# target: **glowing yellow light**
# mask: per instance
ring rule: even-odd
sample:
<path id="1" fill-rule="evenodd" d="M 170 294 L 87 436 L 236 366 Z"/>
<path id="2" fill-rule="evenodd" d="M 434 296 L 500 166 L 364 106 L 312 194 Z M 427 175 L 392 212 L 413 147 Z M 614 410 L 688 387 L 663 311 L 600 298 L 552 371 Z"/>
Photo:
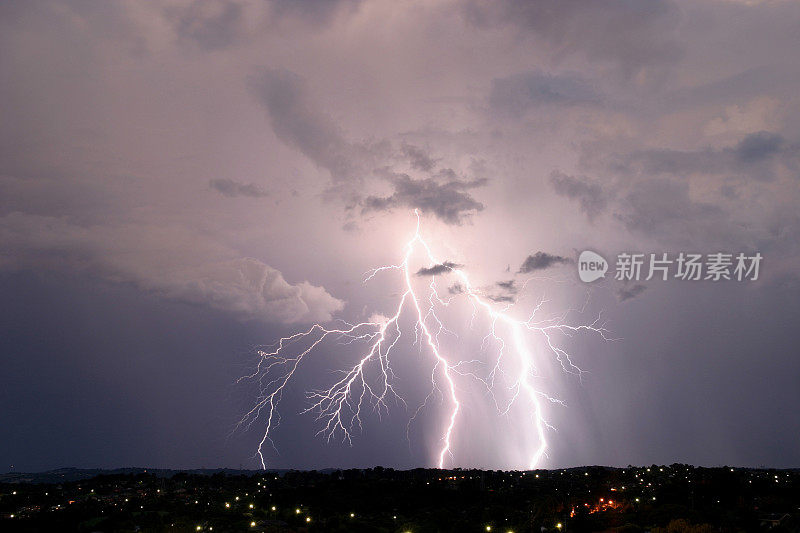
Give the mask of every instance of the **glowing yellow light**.
<path id="1" fill-rule="evenodd" d="M 492 529 L 490 525 L 487 525 L 485 529 L 486 529 L 487 532 L 491 531 L 491 529 Z"/>
<path id="2" fill-rule="evenodd" d="M 563 527 L 561 523 L 560 522 L 556 524 L 556 526 L 559 530 L 560 529 Z"/>
<path id="3" fill-rule="evenodd" d="M 272 506 L 271 509 L 272 511 L 276 511 L 276 507 L 274 506 Z"/>
<path id="4" fill-rule="evenodd" d="M 249 504 L 249 508 L 252 509 L 254 508 L 254 506 L 251 502 L 251 504 Z"/>
<path id="5" fill-rule="evenodd" d="M 226 502 L 225 505 L 226 508 L 230 508 L 230 503 Z"/>
<path id="6" fill-rule="evenodd" d="M 250 525 L 251 527 L 255 527 L 256 526 L 256 522 L 255 521 L 251 521 Z"/>
<path id="7" fill-rule="evenodd" d="M 354 513 L 350 513 L 350 517 L 353 518 L 355 517 L 355 514 Z"/>
<path id="8" fill-rule="evenodd" d="M 306 522 L 308 522 L 306 523 L 311 522 L 311 517 L 306 517 Z"/>
<path id="9" fill-rule="evenodd" d="M 301 510 L 298 508 L 295 510 L 296 514 L 300 514 Z"/>
<path id="10" fill-rule="evenodd" d="M 202 529 L 202 526 L 198 525 L 197 527 L 196 525 L 196 530 L 199 531 Z"/>

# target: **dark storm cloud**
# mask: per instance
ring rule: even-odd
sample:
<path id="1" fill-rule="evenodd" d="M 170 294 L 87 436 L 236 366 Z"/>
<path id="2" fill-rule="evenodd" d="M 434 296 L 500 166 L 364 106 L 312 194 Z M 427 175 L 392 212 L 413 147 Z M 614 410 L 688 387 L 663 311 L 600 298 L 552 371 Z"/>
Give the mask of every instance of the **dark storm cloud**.
<path id="1" fill-rule="evenodd" d="M 394 188 L 394 193 L 386 197 L 370 196 L 364 199 L 361 204 L 364 212 L 389 210 L 399 207 L 418 208 L 421 212 L 433 214 L 445 223 L 457 225 L 462 224 L 466 218 L 475 213 L 483 210 L 484 206 L 470 195 L 469 190 L 485 185 L 489 181 L 485 179 L 477 179 L 468 181 L 458 180 L 447 181 L 443 183 L 434 178 L 414 179 L 405 174 L 389 173 L 386 178 Z"/>
<path id="2" fill-rule="evenodd" d="M 583 176 L 579 177 L 571 176 L 559 171 L 553 171 L 550 176 L 550 182 L 556 193 L 579 202 L 581 210 L 586 214 L 590 221 L 592 221 L 605 210 L 608 203 L 609 193 L 602 187 L 600 183 Z"/>
<path id="3" fill-rule="evenodd" d="M 274 16 L 283 17 L 290 16 L 299 18 L 311 23 L 319 25 L 326 24 L 332 21 L 337 15 L 341 14 L 345 15 L 352 14 L 358 9 L 361 4 L 361 0 L 271 0 L 270 5 L 271 11 Z"/>
<path id="4" fill-rule="evenodd" d="M 632 74 L 647 66 L 672 63 L 683 55 L 675 31 L 681 17 L 678 8 L 670 0 L 646 0 L 639 2 L 620 0 L 599 3 L 591 0 L 545 0 L 533 2 L 526 0 L 503 0 L 495 2 L 483 2 L 472 0 L 462 5 L 462 12 L 468 21 L 479 28 L 502 26 L 510 26 L 525 34 L 530 34 L 544 44 L 555 58 L 578 53 L 591 60 L 609 61 L 619 66 L 627 74 Z"/>
<path id="5" fill-rule="evenodd" d="M 621 302 L 632 299 L 641 294 L 646 290 L 646 286 L 642 284 L 633 284 L 635 285 L 620 287 L 616 292 L 618 300 Z"/>
<path id="6" fill-rule="evenodd" d="M 676 237 L 688 236 L 713 222 L 721 223 L 725 213 L 719 206 L 694 200 L 690 197 L 688 184 L 684 181 L 677 181 L 664 178 L 644 181 L 636 184 L 620 202 L 615 217 L 624 223 L 628 230 L 657 236 Z"/>
<path id="7" fill-rule="evenodd" d="M 319 166 L 328 170 L 334 182 L 362 177 L 356 159 L 367 151 L 363 145 L 357 145 L 347 142 L 342 131 L 329 116 L 316 106 L 309 94 L 306 82 L 299 76 L 289 71 L 280 69 L 267 69 L 251 79 L 251 85 L 256 96 L 268 111 L 272 128 L 278 138 L 285 143 L 297 149 Z"/>
<path id="8" fill-rule="evenodd" d="M 516 283 L 513 279 L 506 281 L 498 281 L 495 285 L 506 293 L 499 296 L 507 296 L 510 298 L 517 293 L 518 289 Z"/>
<path id="9" fill-rule="evenodd" d="M 728 170 L 735 161 L 732 152 L 721 152 L 716 150 L 708 149 L 693 151 L 684 151 L 668 149 L 657 149 L 637 152 L 625 157 L 623 164 L 630 171 L 637 171 L 647 174 L 669 174 L 704 173 L 720 174 Z"/>
<path id="10" fill-rule="evenodd" d="M 432 3 L 279 0 L 259 2 L 177 0 L 163 3 L 79 2 L 0 2 L 0 98 L 4 103 L 0 134 L 0 339 L 6 359 L 0 379 L 0 426 L 15 429 L 0 441 L 0 456 L 19 466 L 234 466 L 252 455 L 259 428 L 245 440 L 225 438 L 243 406 L 223 407 L 243 366 L 229 357 L 297 330 L 286 323 L 320 322 L 384 308 L 382 284 L 357 289 L 345 282 L 394 250 L 392 237 L 409 228 L 408 212 L 343 235 L 337 207 L 317 202 L 325 188 L 336 188 L 355 219 L 369 197 L 381 210 L 425 205 L 442 220 L 463 221 L 483 207 L 481 225 L 439 234 L 432 219 L 425 228 L 459 249 L 487 242 L 486 269 L 508 263 L 508 252 L 542 237 L 541 248 L 566 251 L 589 243 L 602 250 L 763 252 L 762 281 L 743 284 L 654 283 L 643 293 L 636 283 L 596 292 L 619 343 L 568 342 L 593 376 L 574 393 L 549 380 L 571 409 L 552 412 L 559 428 L 544 466 L 673 462 L 797 465 L 800 397 L 798 262 L 800 247 L 796 30 L 800 4 L 792 2 L 683 1 L 677 10 L 669 0 L 509 0 Z M 401 409 L 382 430 L 368 432 L 358 447 L 327 447 L 311 421 L 288 421 L 278 444 L 283 454 L 273 466 L 291 468 L 386 466 L 413 468 L 433 459 L 420 449 L 409 455 Z M 274 209 L 241 209 L 248 197 L 223 198 L 211 182 L 224 177 L 256 182 L 276 200 Z M 452 466 L 515 466 L 514 440 L 488 448 L 485 462 L 458 446 Z M 307 379 L 326 379 L 346 356 L 309 360 Z M 241 98 L 242 82 L 257 64 L 285 67 L 255 76 L 251 100 Z M 406 384 L 428 393 L 429 373 L 421 368 L 401 377 Z M 592 221 L 558 220 L 568 199 Z M 397 364 L 419 365 L 417 349 L 398 346 Z M 566 306 L 583 288 L 549 284 Z M 298 413 L 308 401 L 300 385 L 284 410 Z M 514 298 L 491 279 L 482 289 L 509 304 Z M 528 111 L 531 125 L 497 111 L 503 107 Z M 472 188 L 476 177 L 493 177 L 492 190 Z M 409 177 L 375 173 L 390 164 Z M 463 285 L 447 283 L 449 294 L 464 293 Z M 442 203 L 450 194 L 456 208 L 447 212 Z M 583 157 L 584 146 L 599 147 L 591 157 Z"/>
<path id="11" fill-rule="evenodd" d="M 511 303 L 515 302 L 515 298 L 513 296 L 505 295 L 488 295 L 487 297 L 491 300 L 495 302 L 502 303 Z"/>
<path id="12" fill-rule="evenodd" d="M 464 266 L 450 261 L 446 261 L 440 264 L 436 264 L 429 267 L 424 267 L 419 269 L 416 274 L 418 276 L 430 276 L 444 274 L 451 272 L 452 270 L 460 268 Z M 457 286 L 460 288 L 460 285 Z"/>
<path id="13" fill-rule="evenodd" d="M 287 70 L 267 70 L 252 79 L 252 86 L 258 98 L 268 111 L 274 133 L 285 143 L 296 148 L 321 167 L 328 170 L 335 184 L 361 207 L 363 212 L 386 211 L 399 207 L 417 208 L 424 213 L 431 213 L 444 222 L 457 225 L 463 223 L 466 218 L 484 208 L 483 204 L 474 199 L 468 191 L 485 185 L 489 181 L 484 178 L 463 181 L 452 169 L 443 169 L 431 178 L 414 179 L 406 174 L 397 173 L 386 167 L 367 172 L 382 154 L 385 160 L 391 153 L 391 146 L 385 141 L 370 145 L 348 142 L 340 128 L 323 112 L 316 107 L 302 78 Z M 392 194 L 385 196 L 370 195 L 365 198 L 359 197 L 360 193 L 352 190 L 354 183 L 361 183 L 370 174 L 388 182 L 393 188 Z M 406 144 L 401 149 L 402 154 L 411 159 L 412 165 L 422 170 L 434 167 L 432 159 L 419 149 Z"/>
<path id="14" fill-rule="evenodd" d="M 303 21 L 318 26 L 329 24 L 337 15 L 354 12 L 360 4 L 360 0 L 271 0 L 260 5 L 239 0 L 194 0 L 187 5 L 178 7 L 172 6 L 165 9 L 165 17 L 171 24 L 179 40 L 192 41 L 205 51 L 221 50 L 244 42 L 255 37 L 251 19 L 255 19 L 258 24 L 264 27 L 271 21 L 280 21 L 287 18 Z"/>
<path id="15" fill-rule="evenodd" d="M 496 285 L 505 290 L 513 292 L 516 292 L 515 281 L 516 280 L 509 280 L 507 281 L 501 281 L 496 283 Z"/>
<path id="16" fill-rule="evenodd" d="M 502 292 L 499 294 L 490 295 L 489 297 L 495 301 L 514 301 L 514 295 L 518 294 L 518 289 L 516 285 L 515 280 L 510 280 L 497 282 L 495 284 Z M 508 298 L 504 299 L 501 298 Z"/>
<path id="17" fill-rule="evenodd" d="M 546 269 L 556 264 L 571 263 L 570 259 L 565 257 L 554 255 L 545 252 L 539 251 L 534 254 L 527 257 L 520 267 L 519 272 L 522 273 L 528 273 L 533 271 Z"/>
<path id="18" fill-rule="evenodd" d="M 788 143 L 784 137 L 772 132 L 760 131 L 749 134 L 736 144 L 720 149 L 683 150 L 663 149 L 644 150 L 613 156 L 609 164 L 609 169 L 621 172 L 647 175 L 656 174 L 670 174 L 681 177 L 692 173 L 722 175 L 726 174 L 739 175 L 760 180 L 768 180 L 774 178 L 775 171 L 771 164 L 778 163 L 790 166 L 797 164 L 799 151 L 797 146 Z"/>
<path id="19" fill-rule="evenodd" d="M 747 136 L 735 147 L 734 152 L 739 160 L 745 163 L 750 163 L 764 160 L 774 155 L 781 153 L 786 143 L 782 136 L 771 132 L 761 131 Z"/>
<path id="20" fill-rule="evenodd" d="M 796 84 L 797 73 L 783 66 L 775 65 L 759 65 L 734 74 L 728 75 L 710 82 L 679 89 L 665 96 L 662 103 L 666 109 L 691 108 L 711 104 L 730 102 L 738 103 L 756 96 L 767 94 L 773 94 L 793 90 Z"/>
<path id="21" fill-rule="evenodd" d="M 212 179 L 209 183 L 210 188 L 227 197 L 234 197 L 243 196 L 257 198 L 268 196 L 270 194 L 257 185 L 252 183 L 243 183 L 228 179 Z"/>
<path id="22" fill-rule="evenodd" d="M 587 104 L 596 104 L 601 101 L 601 97 L 593 87 L 590 82 L 577 75 L 552 75 L 537 71 L 518 74 L 493 80 L 489 100 L 491 107 L 500 112 L 512 114 L 523 113 L 530 108 L 550 105 L 563 106 L 569 106 Z"/>
<path id="23" fill-rule="evenodd" d="M 181 9 L 167 9 L 167 18 L 172 20 L 176 32 L 179 38 L 192 40 L 205 50 L 214 50 L 228 47 L 242 38 L 244 32 L 243 5 L 235 1 L 216 1 L 198 0 Z"/>
<path id="24" fill-rule="evenodd" d="M 401 147 L 402 152 L 409 160 L 412 168 L 422 171 L 428 172 L 432 171 L 436 164 L 436 160 L 431 157 L 426 151 L 416 146 L 405 143 L 403 143 Z"/>
<path id="25" fill-rule="evenodd" d="M 456 283 L 449 287 L 448 288 L 448 292 L 453 295 L 461 294 L 465 292 L 465 288 L 460 283 Z"/>

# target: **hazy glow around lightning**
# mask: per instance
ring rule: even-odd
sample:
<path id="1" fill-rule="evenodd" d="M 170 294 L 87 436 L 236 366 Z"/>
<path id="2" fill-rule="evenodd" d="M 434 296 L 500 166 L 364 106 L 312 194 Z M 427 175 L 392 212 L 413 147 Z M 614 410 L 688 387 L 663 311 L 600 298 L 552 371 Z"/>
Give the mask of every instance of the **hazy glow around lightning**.
<path id="1" fill-rule="evenodd" d="M 410 264 L 412 254 L 420 251 L 431 265 L 443 265 L 420 234 L 420 214 L 416 212 L 416 231 L 404 247 L 402 261 L 397 264 L 378 267 L 366 273 L 365 283 L 385 273 L 395 271 L 401 275 L 404 287 L 392 316 L 374 313 L 367 321 L 356 323 L 341 322 L 342 327 L 331 327 L 315 324 L 305 331 L 280 339 L 268 350 L 259 351 L 259 359 L 255 371 L 239 379 L 257 381 L 259 393 L 256 403 L 243 417 L 239 425 L 249 429 L 256 420 L 265 421 L 265 429 L 256 451 L 262 466 L 266 468 L 263 446 L 272 443 L 270 435 L 280 420 L 277 409 L 283 394 L 303 361 L 323 342 L 336 341 L 362 349 L 356 365 L 339 372 L 339 378 L 328 389 L 312 391 L 307 394 L 310 404 L 302 413 L 314 413 L 321 426 L 318 434 L 329 440 L 339 438 L 351 444 L 354 431 L 362 428 L 362 415 L 368 411 L 388 412 L 390 400 L 408 406 L 394 389 L 391 356 L 395 347 L 405 336 L 419 345 L 432 362 L 431 391 L 423 404 L 417 407 L 411 420 L 417 416 L 437 391 L 445 400 L 447 415 L 439 431 L 441 445 L 436 456 L 436 464 L 441 469 L 453 456 L 452 441 L 463 402 L 459 397 L 456 376 L 466 376 L 478 380 L 493 397 L 496 375 L 507 367 L 503 358 L 513 357 L 517 366 L 510 389 L 512 396 L 504 407 L 495 402 L 502 414 L 507 414 L 513 405 L 522 399 L 528 402 L 538 443 L 530 452 L 527 467 L 535 469 L 547 449 L 546 431 L 549 426 L 543 417 L 542 400 L 559 402 L 536 389 L 531 379 L 536 375 L 535 355 L 527 343 L 526 335 L 540 334 L 546 348 L 557 360 L 564 371 L 580 375 L 581 371 L 572 361 L 568 353 L 553 343 L 553 333 L 594 332 L 605 338 L 606 329 L 596 321 L 587 325 L 569 325 L 564 322 L 565 315 L 540 321 L 536 316 L 543 302 L 539 303 L 526 320 L 513 317 L 508 306 L 501 307 L 472 285 L 466 271 L 455 265 L 446 267 L 447 273 L 456 277 L 458 290 L 444 298 L 440 295 L 434 275 L 424 292 L 416 291 Z M 454 298 L 464 298 L 472 304 L 473 318 L 482 313 L 492 324 L 484 339 L 494 340 L 499 348 L 492 370 L 486 377 L 463 369 L 468 362 L 453 353 L 445 353 L 438 338 L 443 332 L 452 333 L 437 315 L 437 308 L 447 307 Z M 405 312 L 415 319 L 413 333 L 401 330 L 400 321 Z"/>

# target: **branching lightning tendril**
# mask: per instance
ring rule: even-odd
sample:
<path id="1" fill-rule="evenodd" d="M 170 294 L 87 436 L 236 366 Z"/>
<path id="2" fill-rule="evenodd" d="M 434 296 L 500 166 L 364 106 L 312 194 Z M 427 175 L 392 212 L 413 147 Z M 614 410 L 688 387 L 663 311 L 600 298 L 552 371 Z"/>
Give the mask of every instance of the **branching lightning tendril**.
<path id="1" fill-rule="evenodd" d="M 309 405 L 302 413 L 315 413 L 321 427 L 317 433 L 329 441 L 335 437 L 351 444 L 354 432 L 362 428 L 362 416 L 368 408 L 380 415 L 389 411 L 388 401 L 407 404 L 394 388 L 390 356 L 403 335 L 399 321 L 407 308 L 415 317 L 414 340 L 432 356 L 431 392 L 410 419 L 409 425 L 437 392 L 445 397 L 450 407 L 441 431 L 441 446 L 438 453 L 437 466 L 443 468 L 447 457 L 452 458 L 452 439 L 462 404 L 457 391 L 455 375 L 468 376 L 481 382 L 491 394 L 498 374 L 503 372 L 503 359 L 512 355 L 517 358 L 517 372 L 512 379 L 510 400 L 503 406 L 494 400 L 501 414 L 507 413 L 521 397 L 528 400 L 532 409 L 532 421 L 539 443 L 530 455 L 529 468 L 535 468 L 547 449 L 546 429 L 552 427 L 545 421 L 541 400 L 562 403 L 534 387 L 532 379 L 537 374 L 533 354 L 526 344 L 525 335 L 531 332 L 542 336 L 546 347 L 566 372 L 581 376 L 582 370 L 575 365 L 567 352 L 554 343 L 553 334 L 570 334 L 583 331 L 595 333 L 608 340 L 599 316 L 594 322 L 584 325 L 570 325 L 565 322 L 567 314 L 538 321 L 537 313 L 545 302 L 541 300 L 526 320 L 515 319 L 509 312 L 509 304 L 499 310 L 497 304 L 472 285 L 465 271 L 457 265 L 439 262 L 421 235 L 419 213 L 415 211 L 417 217 L 415 234 L 405 245 L 402 263 L 374 268 L 366 274 L 365 283 L 385 271 L 397 271 L 402 275 L 404 290 L 393 315 L 356 323 L 341 322 L 341 327 L 326 327 L 317 323 L 305 331 L 280 339 L 268 349 L 260 350 L 256 370 L 238 380 L 255 380 L 259 391 L 256 403 L 243 417 L 237 427 L 249 428 L 258 420 L 266 420 L 266 428 L 256 450 L 261 464 L 265 469 L 264 445 L 273 446 L 271 434 L 281 421 L 277 409 L 284 392 L 306 357 L 324 342 L 336 340 L 349 345 L 367 344 L 363 354 L 353 367 L 337 373 L 338 379 L 327 389 L 308 392 Z M 495 341 L 499 347 L 493 368 L 485 378 L 468 369 L 472 361 L 457 360 L 441 350 L 440 335 L 454 333 L 446 328 L 436 312 L 437 306 L 447 306 L 457 297 L 466 297 L 473 306 L 473 322 L 478 313 L 487 313 L 491 326 L 483 342 Z M 434 275 L 428 287 L 427 298 L 422 298 L 415 290 L 409 265 L 412 255 L 419 247 L 431 265 L 438 265 L 457 277 L 459 290 L 445 299 L 440 296 Z M 368 365 L 377 369 L 377 379 L 367 372 Z M 499 333 L 499 326 L 503 326 L 505 334 Z"/>

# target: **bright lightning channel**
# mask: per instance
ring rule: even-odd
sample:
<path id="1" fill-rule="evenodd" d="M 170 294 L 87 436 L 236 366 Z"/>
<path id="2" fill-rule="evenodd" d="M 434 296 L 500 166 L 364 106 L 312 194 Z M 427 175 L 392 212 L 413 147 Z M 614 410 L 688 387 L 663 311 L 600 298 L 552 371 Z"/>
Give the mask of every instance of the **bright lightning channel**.
<path id="1" fill-rule="evenodd" d="M 416 209 L 416 231 L 405 245 L 402 263 L 374 268 L 366 274 L 365 283 L 384 271 L 399 271 L 406 286 L 392 317 L 379 317 L 355 324 L 342 321 L 343 327 L 333 328 L 315 324 L 307 330 L 279 339 L 270 350 L 258 350 L 259 359 L 255 371 L 238 380 L 255 380 L 260 388 L 256 403 L 242 418 L 237 426 L 249 429 L 256 420 L 266 418 L 266 428 L 255 452 L 265 469 L 264 446 L 268 443 L 275 450 L 270 435 L 281 421 L 277 409 L 284 391 L 305 358 L 326 340 L 338 340 L 348 344 L 364 342 L 367 346 L 360 360 L 349 370 L 339 371 L 342 376 L 330 388 L 307 393 L 310 404 L 302 413 L 314 412 L 322 426 L 318 433 L 329 441 L 337 435 L 350 444 L 354 432 L 362 428 L 362 411 L 368 406 L 379 414 L 388 410 L 387 399 L 406 404 L 392 386 L 393 376 L 389 356 L 403 334 L 398 321 L 407 307 L 413 310 L 415 342 L 424 344 L 433 359 L 431 392 L 412 417 L 412 421 L 436 391 L 445 390 L 450 405 L 449 414 L 441 431 L 441 447 L 438 452 L 437 467 L 443 468 L 448 457 L 453 458 L 451 442 L 462 403 L 458 397 L 454 375 L 467 375 L 481 381 L 492 394 L 495 377 L 501 366 L 506 346 L 511 345 L 520 365 L 506 407 L 497 406 L 504 415 L 522 395 L 530 401 L 534 428 L 538 438 L 538 445 L 530 455 L 529 468 L 535 469 L 547 449 L 546 428 L 552 428 L 543 417 L 541 400 L 562 403 L 536 389 L 531 381 L 537 374 L 534 358 L 525 341 L 525 334 L 533 332 L 542 336 L 545 345 L 565 371 L 580 376 L 582 372 L 572 361 L 568 353 L 553 343 L 552 333 L 568 334 L 583 331 L 595 333 L 607 340 L 607 331 L 600 322 L 600 317 L 588 325 L 570 325 L 564 322 L 569 311 L 558 317 L 538 321 L 534 318 L 544 302 L 538 302 L 527 320 L 519 320 L 508 314 L 510 304 L 501 309 L 472 285 L 466 273 L 457 265 L 439 262 L 420 233 L 420 216 Z M 473 361 L 451 362 L 442 352 L 438 336 L 443 332 L 450 332 L 436 314 L 436 305 L 448 306 L 455 297 L 466 297 L 473 305 L 473 322 L 478 313 L 485 312 L 492 325 L 484 340 L 494 340 L 500 347 L 494 367 L 486 380 L 460 368 Z M 414 290 L 409 261 L 419 246 L 429 262 L 443 272 L 454 274 L 459 281 L 455 295 L 441 299 L 433 275 L 425 301 Z M 366 369 L 368 364 L 378 369 L 377 380 L 367 379 Z M 507 340 L 497 330 L 498 323 L 507 326 L 511 338 Z M 292 347 L 305 342 L 305 348 L 293 352 Z"/>

